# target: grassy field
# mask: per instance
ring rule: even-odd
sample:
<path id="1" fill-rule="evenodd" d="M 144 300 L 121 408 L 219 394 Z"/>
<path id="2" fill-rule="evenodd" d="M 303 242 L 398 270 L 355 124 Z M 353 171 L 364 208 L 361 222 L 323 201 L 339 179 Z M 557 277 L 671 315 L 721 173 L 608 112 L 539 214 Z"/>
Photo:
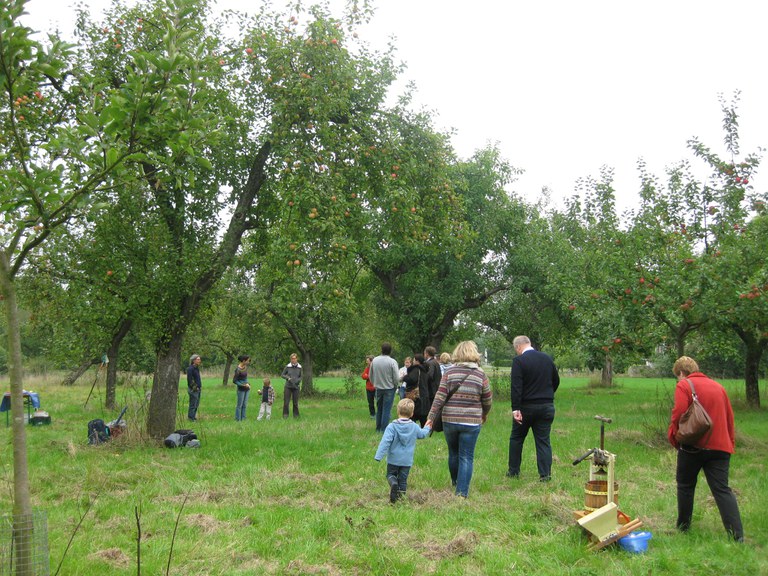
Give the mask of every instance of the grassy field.
<path id="1" fill-rule="evenodd" d="M 565 379 L 557 396 L 553 445 L 555 456 L 552 483 L 538 483 L 532 437 L 526 444 L 521 479 L 505 479 L 511 413 L 507 399 L 498 398 L 478 442 L 470 498 L 454 498 L 447 469 L 447 452 L 442 434 L 418 442 L 407 502 L 389 505 L 384 463 L 372 460 L 379 440 L 369 417 L 361 380 L 356 397 L 343 396 L 343 379 L 317 379 L 318 396 L 301 400 L 301 420 L 281 419 L 282 388 L 278 392 L 272 421 L 256 421 L 259 399 L 251 396 L 247 421 L 234 422 L 235 390 L 221 385 L 219 377 L 205 380 L 199 420 L 193 427 L 203 448 L 169 450 L 142 437 L 139 424 L 145 416 L 144 380 L 129 381 L 117 391 L 121 403 L 129 406 L 127 434 L 97 448 L 86 445 L 86 423 L 93 418 L 113 419 L 116 414 L 102 410 L 103 392 L 99 387 L 84 408 L 91 382 L 68 388 L 35 381 L 26 385 L 39 393 L 53 425 L 28 428 L 29 460 L 34 505 L 47 513 L 52 574 L 73 575 L 138 574 L 137 535 L 141 528 L 140 573 L 165 575 L 172 547 L 169 575 L 350 574 L 443 574 L 488 575 L 516 573 L 554 575 L 717 574 L 740 575 L 768 574 L 768 480 L 768 445 L 766 412 L 745 409 L 743 382 L 724 382 L 735 405 L 738 441 L 731 468 L 731 484 L 738 496 L 746 534 L 744 546 L 728 541 L 702 475 L 697 493 L 693 528 L 687 536 L 675 533 L 675 454 L 664 439 L 674 381 L 620 378 L 616 389 L 589 389 L 585 379 Z M 616 453 L 621 510 L 642 520 L 653 535 L 647 554 L 632 555 L 613 545 L 596 554 L 586 551 L 587 540 L 571 513 L 583 506 L 588 463 L 572 466 L 571 461 L 599 443 L 599 424 L 592 417 L 598 413 L 615 419 L 606 430 L 606 449 Z M 2 487 L 0 498 L 3 513 L 11 513 L 12 469 L 9 430 L 0 423 Z M 187 393 L 181 388 L 178 427 L 189 427 L 184 418 Z"/>

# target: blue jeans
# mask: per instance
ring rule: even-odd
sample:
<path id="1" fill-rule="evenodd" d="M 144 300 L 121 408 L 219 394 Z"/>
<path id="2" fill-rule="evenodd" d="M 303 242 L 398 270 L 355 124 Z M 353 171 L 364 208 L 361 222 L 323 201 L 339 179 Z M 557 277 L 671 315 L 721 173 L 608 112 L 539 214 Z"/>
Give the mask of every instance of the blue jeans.
<path id="1" fill-rule="evenodd" d="M 389 423 L 395 394 L 395 388 L 390 389 L 376 389 L 376 402 L 377 406 L 376 417 L 376 431 L 383 433 Z"/>
<path id="2" fill-rule="evenodd" d="M 394 465 L 387 463 L 387 478 L 392 477 L 397 478 L 398 489 L 401 493 L 405 493 L 407 490 L 407 481 L 411 467 L 409 466 L 400 466 Z"/>
<path id="3" fill-rule="evenodd" d="M 444 433 L 448 448 L 448 465 L 452 483 L 456 488 L 456 495 L 467 497 L 473 472 L 474 452 L 481 426 L 471 426 L 444 422 Z"/>
<path id="4" fill-rule="evenodd" d="M 250 389 L 243 389 L 238 386 L 237 395 L 237 402 L 235 414 L 235 420 L 237 421 L 244 420 L 246 415 L 247 400 L 249 395 Z"/>
<path id="5" fill-rule="evenodd" d="M 545 404 L 530 404 L 521 406 L 522 423 L 513 420 L 512 430 L 509 445 L 508 476 L 518 476 L 520 472 L 523 444 L 529 431 L 532 430 L 535 444 L 538 474 L 541 480 L 548 480 L 551 476 L 552 458 L 552 450 L 550 440 L 550 434 L 555 415 L 555 409 L 554 404 L 549 403 Z"/>
<path id="6" fill-rule="evenodd" d="M 196 420 L 197 411 L 199 406 L 201 391 L 199 390 L 195 392 L 188 388 L 189 399 L 188 418 L 189 420 L 194 421 Z"/>

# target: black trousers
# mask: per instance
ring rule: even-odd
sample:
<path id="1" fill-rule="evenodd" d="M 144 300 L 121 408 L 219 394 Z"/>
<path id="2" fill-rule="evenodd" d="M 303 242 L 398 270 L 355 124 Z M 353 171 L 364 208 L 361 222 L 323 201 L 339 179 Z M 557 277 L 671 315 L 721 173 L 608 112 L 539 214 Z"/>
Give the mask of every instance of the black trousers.
<path id="1" fill-rule="evenodd" d="M 551 477 L 551 472 L 553 456 L 550 440 L 550 434 L 555 415 L 555 408 L 553 403 L 546 404 L 531 404 L 520 406 L 523 418 L 522 424 L 513 420 L 512 428 L 509 445 L 508 475 L 517 477 L 520 473 L 523 445 L 529 431 L 532 431 L 535 443 L 537 466 L 540 479 L 547 480 Z"/>
<path id="2" fill-rule="evenodd" d="M 289 408 L 292 399 L 293 409 L 293 414 L 294 418 L 299 418 L 299 409 L 298 405 L 299 397 L 299 388 L 290 388 L 286 385 L 284 389 L 283 418 L 289 418 Z"/>
<path id="3" fill-rule="evenodd" d="M 737 499 L 728 485 L 730 454 L 726 452 L 714 450 L 702 450 L 691 448 L 691 452 L 684 449 L 678 450 L 677 467 L 676 473 L 678 508 L 677 528 L 685 532 L 690 528 L 694 504 L 694 496 L 699 472 L 703 469 L 706 479 L 719 511 L 725 529 L 734 539 L 739 541 L 743 540 L 743 529 Z"/>

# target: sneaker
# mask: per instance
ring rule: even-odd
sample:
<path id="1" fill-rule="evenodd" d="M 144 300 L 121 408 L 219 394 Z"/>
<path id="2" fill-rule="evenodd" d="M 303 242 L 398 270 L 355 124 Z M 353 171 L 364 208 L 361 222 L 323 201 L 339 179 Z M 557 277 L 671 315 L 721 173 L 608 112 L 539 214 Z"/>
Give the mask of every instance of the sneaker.
<path id="1" fill-rule="evenodd" d="M 549 476 L 542 476 L 539 481 L 542 482 L 547 482 L 551 481 L 551 477 Z"/>
<path id="2" fill-rule="evenodd" d="M 397 478 L 394 476 L 388 476 L 387 480 L 390 486 L 390 502 L 395 503 L 398 499 L 399 487 Z"/>
<path id="3" fill-rule="evenodd" d="M 506 471 L 506 477 L 509 478 L 515 479 L 519 478 L 519 474 L 508 471 L 507 473 Z"/>

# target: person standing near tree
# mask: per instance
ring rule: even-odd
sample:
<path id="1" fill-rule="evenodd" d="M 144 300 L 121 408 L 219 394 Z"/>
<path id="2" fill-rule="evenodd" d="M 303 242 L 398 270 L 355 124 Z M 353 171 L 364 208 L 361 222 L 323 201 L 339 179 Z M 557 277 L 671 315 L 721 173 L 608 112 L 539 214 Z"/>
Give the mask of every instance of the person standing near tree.
<path id="1" fill-rule="evenodd" d="M 521 335 L 514 338 L 513 346 L 517 355 L 513 359 L 511 371 L 511 401 L 513 420 L 509 446 L 509 455 L 507 477 L 519 478 L 524 440 L 531 429 L 535 442 L 537 465 L 540 481 L 545 482 L 551 480 L 552 453 L 550 434 L 555 415 L 554 396 L 560 381 L 557 369 L 551 357 L 532 348 L 530 340 L 527 336 Z"/>
<path id="2" fill-rule="evenodd" d="M 429 401 L 430 407 L 434 399 L 442 378 L 442 372 L 440 368 L 440 365 L 436 357 L 436 349 L 432 346 L 427 346 L 424 351 L 425 361 L 427 367 L 428 377 Z"/>
<path id="3" fill-rule="evenodd" d="M 299 418 L 299 408 L 298 406 L 300 385 L 302 377 L 302 368 L 298 361 L 297 354 L 293 353 L 290 357 L 290 361 L 283 370 L 281 377 L 285 379 L 283 417 L 286 420 L 289 416 L 289 405 L 292 399 L 293 405 L 293 418 Z"/>
<path id="4" fill-rule="evenodd" d="M 396 389 L 399 383 L 399 368 L 396 360 L 391 357 L 392 347 L 388 341 L 381 344 L 381 354 L 372 360 L 369 373 L 370 379 L 375 388 L 377 409 L 376 414 L 376 432 L 383 433 L 389 423 Z"/>
<path id="5" fill-rule="evenodd" d="M 376 416 L 375 405 L 375 388 L 370 379 L 370 366 L 374 356 L 368 355 L 366 358 L 366 366 L 361 376 L 365 383 L 366 394 L 369 410 L 370 417 L 374 420 Z"/>
<path id="6" fill-rule="evenodd" d="M 674 405 L 668 430 L 668 440 L 677 450 L 677 466 L 676 473 L 678 510 L 677 529 L 684 533 L 690 529 L 698 474 L 702 469 L 720 514 L 726 532 L 736 541 L 743 542 L 744 536 L 737 499 L 729 485 L 729 471 L 730 459 L 735 450 L 735 428 L 733 411 L 727 394 L 723 386 L 703 374 L 694 359 L 683 355 L 673 364 L 673 373 L 678 379 L 674 396 Z M 710 432 L 692 446 L 679 444 L 676 439 L 680 419 L 692 402 L 693 388 L 699 401 L 711 419 L 712 425 Z"/>
<path id="7" fill-rule="evenodd" d="M 188 419 L 193 422 L 197 420 L 197 412 L 199 405 L 201 393 L 201 378 L 199 366 L 201 365 L 201 357 L 197 354 L 193 354 L 190 358 L 190 364 L 187 370 L 187 379 L 189 400 Z"/>
<path id="8" fill-rule="evenodd" d="M 240 421 L 245 419 L 248 398 L 250 390 L 250 385 L 248 381 L 247 369 L 250 362 L 250 356 L 241 354 L 238 358 L 238 364 L 234 371 L 233 382 L 237 388 L 237 401 L 235 415 L 235 420 Z"/>

